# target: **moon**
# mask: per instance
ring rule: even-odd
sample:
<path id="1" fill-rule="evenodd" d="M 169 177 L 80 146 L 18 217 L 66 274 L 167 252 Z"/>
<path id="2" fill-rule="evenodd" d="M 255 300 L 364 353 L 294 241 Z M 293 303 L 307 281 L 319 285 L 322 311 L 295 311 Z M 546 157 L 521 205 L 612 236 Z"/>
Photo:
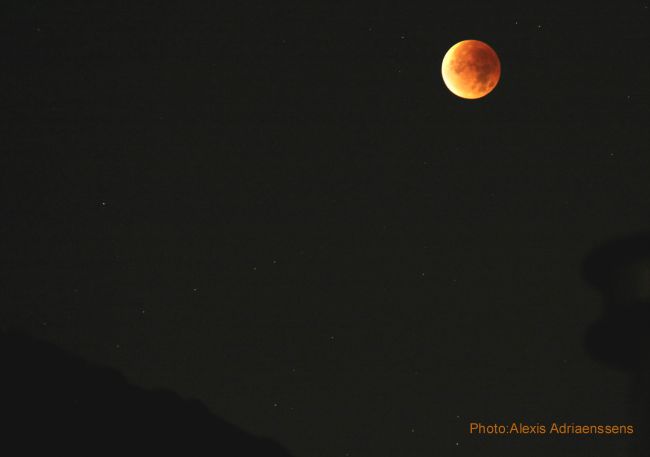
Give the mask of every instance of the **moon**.
<path id="1" fill-rule="evenodd" d="M 499 81 L 501 73 L 501 66 L 497 53 L 487 44 L 478 40 L 464 40 L 453 45 L 444 56 L 442 63 L 442 77 L 445 84 L 452 93 L 464 99 L 477 99 L 485 96 L 493 90 Z"/>

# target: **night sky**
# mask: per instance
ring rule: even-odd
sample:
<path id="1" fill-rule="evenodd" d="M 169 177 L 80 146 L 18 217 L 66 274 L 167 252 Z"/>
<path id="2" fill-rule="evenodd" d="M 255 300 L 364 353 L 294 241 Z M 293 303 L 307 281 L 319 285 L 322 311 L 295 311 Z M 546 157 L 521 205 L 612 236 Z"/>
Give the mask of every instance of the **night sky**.
<path id="1" fill-rule="evenodd" d="M 116 368 L 137 386 L 169 389 L 202 402 L 215 414 L 252 433 L 274 439 L 298 457 L 366 456 L 622 456 L 630 442 L 626 437 L 481 437 L 468 434 L 469 421 L 629 424 L 629 375 L 593 360 L 584 348 L 585 329 L 601 315 L 602 296 L 582 279 L 582 260 L 599 243 L 650 228 L 650 60 L 650 8 L 645 0 L 600 3 L 530 2 L 514 7 L 506 2 L 378 2 L 362 5 L 293 1 L 241 2 L 15 1 L 3 7 L 0 41 L 2 123 L 0 127 L 2 328 L 21 331 L 99 364 Z M 484 99 L 464 100 L 451 94 L 443 84 L 439 67 L 447 49 L 464 38 L 484 40 L 498 52 L 503 70 L 498 87 Z"/>

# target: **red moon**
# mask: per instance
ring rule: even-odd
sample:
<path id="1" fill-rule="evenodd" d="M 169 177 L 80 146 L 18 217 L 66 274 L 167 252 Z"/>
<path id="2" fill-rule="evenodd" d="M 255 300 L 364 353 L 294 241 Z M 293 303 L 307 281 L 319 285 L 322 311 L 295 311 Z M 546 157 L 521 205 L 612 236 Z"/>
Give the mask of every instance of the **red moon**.
<path id="1" fill-rule="evenodd" d="M 442 64 L 442 75 L 444 83 L 450 91 L 461 98 L 470 99 L 475 99 L 483 97 L 490 93 L 496 86 L 500 78 L 501 72 L 501 65 L 496 52 L 484 42 L 476 40 L 464 40 L 451 47 L 444 56 Z"/>

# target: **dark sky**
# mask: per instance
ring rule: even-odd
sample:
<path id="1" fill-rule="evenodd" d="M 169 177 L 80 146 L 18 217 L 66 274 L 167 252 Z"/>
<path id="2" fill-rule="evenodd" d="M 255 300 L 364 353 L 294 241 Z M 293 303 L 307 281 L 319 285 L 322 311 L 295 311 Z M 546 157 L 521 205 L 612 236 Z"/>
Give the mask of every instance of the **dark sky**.
<path id="1" fill-rule="evenodd" d="M 515 7 L 504 2 L 378 2 L 362 5 L 289 1 L 243 2 L 54 2 L 8 1 L 0 31 L 1 185 L 2 326 L 27 332 L 96 362 L 117 368 L 137 385 L 171 389 L 204 402 L 214 413 L 251 432 L 278 440 L 297 456 L 603 456 L 622 455 L 629 441 L 624 438 L 476 437 L 468 434 L 469 421 L 544 423 L 555 421 L 606 424 L 628 423 L 628 376 L 591 360 L 583 345 L 586 328 L 600 315 L 601 296 L 581 279 L 581 260 L 599 242 L 649 228 L 650 9 L 644 0 L 602 3 L 530 2 Z M 452 44 L 470 37 L 488 42 L 500 55 L 503 77 L 493 93 L 474 102 L 457 98 L 445 88 L 439 73 L 442 57 Z"/>

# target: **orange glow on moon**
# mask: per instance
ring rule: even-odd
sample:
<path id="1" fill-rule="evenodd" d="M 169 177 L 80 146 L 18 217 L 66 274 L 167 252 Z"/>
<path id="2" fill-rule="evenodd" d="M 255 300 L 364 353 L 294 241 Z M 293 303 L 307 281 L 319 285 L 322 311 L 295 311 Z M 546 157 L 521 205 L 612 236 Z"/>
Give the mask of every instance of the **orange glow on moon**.
<path id="1" fill-rule="evenodd" d="M 444 56 L 442 64 L 442 75 L 444 83 L 450 91 L 461 98 L 470 99 L 475 99 L 483 97 L 491 92 L 496 86 L 500 78 L 501 68 L 499 59 L 495 51 L 486 43 L 476 40 L 464 40 L 451 47 Z"/>

